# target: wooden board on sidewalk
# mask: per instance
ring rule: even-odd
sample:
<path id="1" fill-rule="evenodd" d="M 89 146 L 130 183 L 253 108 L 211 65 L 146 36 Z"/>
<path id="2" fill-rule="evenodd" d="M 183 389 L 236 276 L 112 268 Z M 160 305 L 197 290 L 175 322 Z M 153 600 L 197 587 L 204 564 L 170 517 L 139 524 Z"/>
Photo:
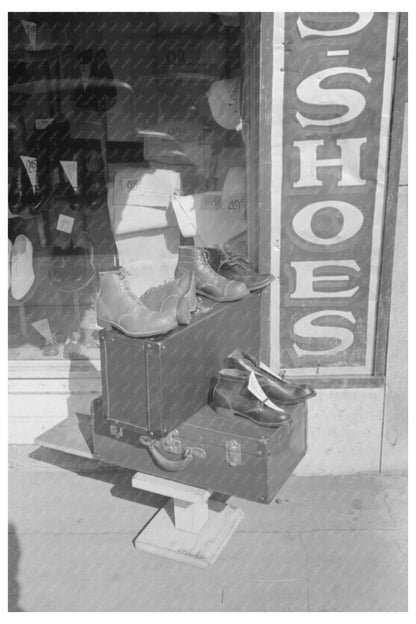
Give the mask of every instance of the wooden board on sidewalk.
<path id="1" fill-rule="evenodd" d="M 89 415 L 71 415 L 64 420 L 42 434 L 35 439 L 35 444 L 56 450 L 76 455 L 90 459 L 94 458 L 93 453 L 92 430 L 92 420 Z"/>

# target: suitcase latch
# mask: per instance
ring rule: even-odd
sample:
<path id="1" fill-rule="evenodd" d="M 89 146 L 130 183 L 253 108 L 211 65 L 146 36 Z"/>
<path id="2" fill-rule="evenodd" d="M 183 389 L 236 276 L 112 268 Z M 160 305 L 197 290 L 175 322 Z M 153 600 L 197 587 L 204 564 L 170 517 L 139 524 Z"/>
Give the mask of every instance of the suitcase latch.
<path id="1" fill-rule="evenodd" d="M 173 430 L 161 440 L 162 444 L 162 448 L 167 452 L 178 454 L 182 454 L 182 445 L 181 441 L 178 437 L 178 430 Z"/>
<path id="2" fill-rule="evenodd" d="M 241 445 L 235 440 L 227 440 L 225 445 L 226 451 L 226 460 L 230 466 L 235 467 L 241 465 Z"/>
<path id="3" fill-rule="evenodd" d="M 114 437 L 119 438 L 123 437 L 123 428 L 115 424 L 110 424 L 110 432 Z"/>

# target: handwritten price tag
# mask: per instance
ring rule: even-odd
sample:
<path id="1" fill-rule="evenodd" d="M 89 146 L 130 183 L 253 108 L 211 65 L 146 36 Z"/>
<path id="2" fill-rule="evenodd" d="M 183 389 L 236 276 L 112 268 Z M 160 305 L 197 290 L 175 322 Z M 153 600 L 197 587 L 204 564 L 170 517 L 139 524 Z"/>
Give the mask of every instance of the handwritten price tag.
<path id="1" fill-rule="evenodd" d="M 25 33 L 29 41 L 31 49 L 36 51 L 36 41 L 37 29 L 37 25 L 35 22 L 31 22 L 26 20 L 21 20 L 22 25 L 25 31 Z"/>
<path id="2" fill-rule="evenodd" d="M 278 412 L 284 412 L 284 410 L 280 408 L 271 401 L 264 392 L 256 378 L 254 373 L 250 373 L 248 384 L 248 390 L 257 398 L 263 403 L 272 409 Z"/>
<path id="3" fill-rule="evenodd" d="M 36 190 L 37 180 L 37 159 L 32 157 L 24 156 L 20 156 L 21 159 L 28 175 L 32 186 L 33 193 L 35 194 Z"/>
<path id="4" fill-rule="evenodd" d="M 51 124 L 53 120 L 53 118 L 45 118 L 43 119 L 36 119 L 35 124 L 35 128 L 38 130 L 43 130 Z"/>
<path id="5" fill-rule="evenodd" d="M 56 228 L 57 230 L 71 234 L 73 228 L 74 222 L 74 217 L 72 217 L 68 215 L 60 214 L 58 220 Z"/>
<path id="6" fill-rule="evenodd" d="M 59 161 L 63 169 L 65 174 L 71 185 L 74 190 L 77 190 L 78 186 L 77 173 L 77 161 Z"/>
<path id="7" fill-rule="evenodd" d="M 47 318 L 32 323 L 32 326 L 45 338 L 47 342 L 52 343 L 54 342 L 53 336 L 50 327 L 50 326 Z"/>

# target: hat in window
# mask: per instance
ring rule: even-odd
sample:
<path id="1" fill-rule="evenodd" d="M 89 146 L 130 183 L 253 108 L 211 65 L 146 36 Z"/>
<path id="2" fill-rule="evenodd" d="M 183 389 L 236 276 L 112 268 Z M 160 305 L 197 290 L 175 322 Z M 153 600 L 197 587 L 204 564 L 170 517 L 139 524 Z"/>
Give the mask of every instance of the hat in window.
<path id="1" fill-rule="evenodd" d="M 228 130 L 233 130 L 237 129 L 241 121 L 240 96 L 240 78 L 233 78 L 216 81 L 210 86 L 207 94 L 209 106 L 213 117 L 217 124 Z"/>

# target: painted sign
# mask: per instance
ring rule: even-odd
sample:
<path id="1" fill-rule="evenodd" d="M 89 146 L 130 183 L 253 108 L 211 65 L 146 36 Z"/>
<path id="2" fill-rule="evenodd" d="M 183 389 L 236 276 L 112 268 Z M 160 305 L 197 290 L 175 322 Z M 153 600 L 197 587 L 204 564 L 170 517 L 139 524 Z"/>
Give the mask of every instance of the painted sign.
<path id="1" fill-rule="evenodd" d="M 386 175 L 396 34 L 396 14 L 380 13 L 286 13 L 279 32 L 283 70 L 282 87 L 283 97 L 281 119 L 282 144 L 280 220 L 278 224 L 280 253 L 279 366 L 299 374 L 371 374 L 374 356 L 378 287 L 383 227 Z"/>

